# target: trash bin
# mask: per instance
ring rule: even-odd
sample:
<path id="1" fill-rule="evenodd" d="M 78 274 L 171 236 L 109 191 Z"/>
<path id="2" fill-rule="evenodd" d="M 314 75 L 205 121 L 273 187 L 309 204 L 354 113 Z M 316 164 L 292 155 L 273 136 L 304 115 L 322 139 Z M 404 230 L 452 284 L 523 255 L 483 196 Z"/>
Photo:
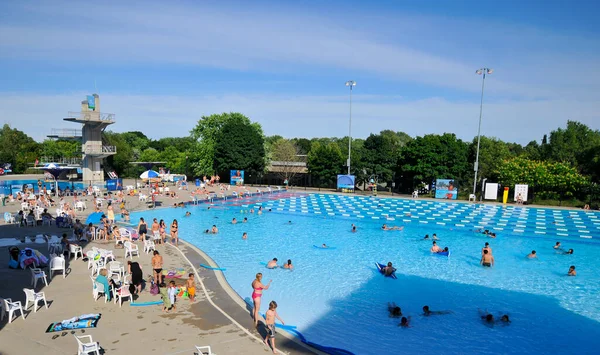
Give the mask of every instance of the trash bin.
<path id="1" fill-rule="evenodd" d="M 200 179 L 195 179 L 195 184 L 196 186 L 200 186 Z"/>

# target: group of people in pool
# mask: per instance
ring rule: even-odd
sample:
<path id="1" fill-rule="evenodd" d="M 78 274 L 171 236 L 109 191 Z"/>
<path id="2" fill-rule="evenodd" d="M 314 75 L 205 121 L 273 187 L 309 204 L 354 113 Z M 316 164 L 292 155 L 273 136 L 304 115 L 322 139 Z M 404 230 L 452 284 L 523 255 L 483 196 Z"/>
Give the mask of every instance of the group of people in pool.
<path id="1" fill-rule="evenodd" d="M 436 241 L 434 240 L 430 249 L 430 252 L 435 253 L 449 253 L 449 249 L 448 247 L 444 247 L 443 249 L 438 246 Z M 435 237 L 435 234 L 434 235 Z"/>
<path id="2" fill-rule="evenodd" d="M 272 260 L 267 263 L 266 267 L 270 269 L 274 269 L 280 267 L 286 269 L 292 270 L 293 269 L 293 265 L 291 259 L 288 259 L 287 263 L 286 263 L 281 266 L 278 265 L 278 260 L 277 258 L 273 258 Z"/>
<path id="3" fill-rule="evenodd" d="M 207 229 L 203 232 L 206 234 L 218 234 L 219 231 L 216 225 L 213 225 L 211 229 Z"/>
<path id="4" fill-rule="evenodd" d="M 410 327 L 410 323 L 411 317 L 404 316 L 400 307 L 393 302 L 388 303 L 388 310 L 390 318 L 400 318 L 400 323 L 397 325 L 406 328 Z M 429 306 L 425 305 L 422 309 L 423 311 L 422 316 L 443 315 L 451 314 L 454 312 L 448 310 L 440 311 L 435 311 L 431 310 Z M 493 315 L 490 313 L 479 310 L 481 318 L 483 321 L 489 324 L 492 324 L 496 322 Z M 499 322 L 506 324 L 510 323 L 509 315 L 505 314 L 500 317 Z"/>
<path id="5" fill-rule="evenodd" d="M 478 233 L 480 233 L 487 236 L 491 238 L 495 238 L 497 237 L 496 233 L 492 232 L 491 233 L 488 229 L 484 230 L 479 229 L 475 231 Z"/>

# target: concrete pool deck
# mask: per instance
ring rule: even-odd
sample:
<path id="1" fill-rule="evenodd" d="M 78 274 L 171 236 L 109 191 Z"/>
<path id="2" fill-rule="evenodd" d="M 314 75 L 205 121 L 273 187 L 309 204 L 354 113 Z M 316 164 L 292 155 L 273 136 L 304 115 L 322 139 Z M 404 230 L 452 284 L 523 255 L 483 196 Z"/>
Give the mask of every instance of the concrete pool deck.
<path id="1" fill-rule="evenodd" d="M 98 341 L 106 353 L 124 354 L 131 353 L 181 354 L 195 354 L 195 346 L 211 345 L 214 354 L 250 354 L 273 353 L 262 342 L 265 333 L 262 324 L 255 330 L 248 308 L 239 304 L 239 299 L 222 277 L 199 267 L 199 263 L 209 263 L 198 249 L 184 242 L 177 248 L 170 245 L 158 245 L 157 249 L 165 259 L 164 269 L 183 269 L 187 272 L 196 272 L 196 303 L 190 304 L 188 300 L 179 300 L 177 312 L 163 314 L 162 306 L 132 307 L 126 300 L 122 308 L 112 303 L 104 303 L 102 297 L 95 303 L 91 291 L 90 271 L 86 262 L 72 259 L 68 265 L 69 271 L 65 279 L 57 272 L 47 286 L 38 284 L 36 291 L 44 291 L 49 304 L 49 309 L 41 308 L 34 314 L 32 306 L 25 310 L 26 319 L 16 318 L 8 325 L 6 316 L 0 323 L 0 355 L 8 355 L 28 353 L 67 354 L 76 352 L 77 344 L 71 332 L 44 333 L 50 323 L 89 313 L 103 314 L 96 328 L 75 331 L 74 335 L 92 335 L 94 341 Z M 27 271 L 8 269 L 8 245 L 0 248 L 0 297 L 25 302 L 23 288 L 31 288 L 31 276 Z M 38 234 L 60 235 L 66 231 L 70 236 L 71 230 L 45 226 L 28 227 L 0 224 L 0 241 L 14 238 L 21 240 L 26 236 L 32 237 Z M 318 354 L 321 353 L 300 343 L 291 336 L 278 332 L 276 347 L 281 354 Z M 84 252 L 94 246 L 114 250 L 118 261 L 125 262 L 123 249 L 115 249 L 113 242 L 93 241 L 84 245 Z M 149 275 L 151 254 L 142 253 L 133 259 L 140 263 L 145 275 Z M 179 195 L 177 199 L 162 197 L 166 206 L 191 199 L 188 191 L 178 191 Z M 147 209 L 144 203 L 139 203 L 137 197 L 126 197 L 130 211 L 142 211 Z M 17 244 L 18 248 L 31 247 L 48 256 L 47 244 Z M 137 302 L 154 301 L 160 299 L 144 290 Z M 15 203 L 0 207 L 0 213 L 17 211 L 21 204 Z M 92 209 L 88 208 L 85 213 L 77 214 L 83 220 Z M 72 197 L 66 197 L 67 202 L 72 203 Z M 91 199 L 87 203 L 90 208 Z"/>

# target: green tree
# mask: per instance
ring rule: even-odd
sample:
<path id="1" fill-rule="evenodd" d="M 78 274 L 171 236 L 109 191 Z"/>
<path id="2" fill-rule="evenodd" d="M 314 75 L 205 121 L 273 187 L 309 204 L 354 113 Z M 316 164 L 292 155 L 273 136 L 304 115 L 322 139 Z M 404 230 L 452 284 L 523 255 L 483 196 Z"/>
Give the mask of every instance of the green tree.
<path id="1" fill-rule="evenodd" d="M 12 128 L 7 124 L 5 124 L 0 131 L 0 162 L 5 163 L 10 163 L 14 173 L 23 173 L 28 168 L 33 165 L 35 161 L 39 158 L 40 148 L 39 144 L 23 132 Z"/>
<path id="2" fill-rule="evenodd" d="M 117 154 L 108 156 L 106 161 L 108 166 L 112 167 L 119 176 L 124 177 L 136 177 L 136 172 L 138 176 L 139 174 L 144 169 L 133 165 L 129 163 L 138 159 L 134 159 L 134 149 L 125 139 L 122 134 L 111 132 L 109 131 L 104 133 L 104 138 L 109 145 L 115 145 L 117 152 Z"/>
<path id="3" fill-rule="evenodd" d="M 198 176 L 207 174 L 211 175 L 214 174 L 215 148 L 217 137 L 220 133 L 224 125 L 232 121 L 239 121 L 245 125 L 252 126 L 255 131 L 259 132 L 262 138 L 262 129 L 258 123 L 252 123 L 250 119 L 240 113 L 224 113 L 220 114 L 215 114 L 208 116 L 202 116 L 192 131 L 190 136 L 194 142 L 191 153 L 190 162 L 194 174 Z M 264 147 L 260 150 L 264 152 Z"/>
<path id="4" fill-rule="evenodd" d="M 585 197 L 586 187 L 589 186 L 589 179 L 578 173 L 576 169 L 567 163 L 555 162 L 534 161 L 520 157 L 512 159 L 506 160 L 499 166 L 499 180 L 502 185 L 512 187 L 516 184 L 527 184 L 535 193 L 536 199 L 562 199 L 580 198 Z"/>
<path id="5" fill-rule="evenodd" d="M 307 155 L 310 152 L 311 148 L 311 142 L 309 139 L 303 138 L 294 138 L 290 140 L 297 146 L 299 150 L 299 154 L 303 155 Z"/>
<path id="6" fill-rule="evenodd" d="M 595 147 L 600 146 L 600 131 L 594 130 L 583 124 L 575 121 L 568 121 L 565 129 L 559 128 L 550 133 L 549 142 L 547 146 L 545 159 L 558 162 L 565 162 L 577 167 L 581 172 L 586 162 L 586 152 Z"/>
<path id="7" fill-rule="evenodd" d="M 399 170 L 397 173 L 403 191 L 408 192 L 418 185 L 422 182 L 429 184 L 437 178 L 447 178 L 456 180 L 461 184 L 465 184 L 467 181 L 469 166 L 467 157 L 468 153 L 468 144 L 459 139 L 453 134 L 446 133 L 442 135 L 429 134 L 422 137 L 417 137 L 406 144 L 401 151 L 399 163 Z"/>
<path id="8" fill-rule="evenodd" d="M 247 120 L 231 119 L 224 123 L 220 128 L 216 135 L 214 143 L 214 160 L 213 171 L 225 173 L 232 169 L 236 169 L 245 170 L 248 175 L 257 174 L 263 174 L 265 167 L 265 153 L 263 133 L 259 125 L 254 124 Z"/>
<path id="9" fill-rule="evenodd" d="M 281 138 L 273 143 L 272 144 L 271 162 L 277 162 L 277 166 L 273 167 L 275 173 L 283 180 L 287 180 L 291 183 L 295 176 L 304 170 L 304 168 L 300 163 L 302 162 L 298 155 L 298 147 L 290 140 Z"/>
<path id="10" fill-rule="evenodd" d="M 310 152 L 308 153 L 307 164 L 308 169 L 313 178 L 317 180 L 317 185 L 323 187 L 329 187 L 335 185 L 338 174 L 342 173 L 344 163 L 344 159 L 338 145 L 332 142 L 326 145 L 324 145 L 317 141 L 312 143 Z"/>
<path id="11" fill-rule="evenodd" d="M 478 185 L 483 178 L 487 178 L 491 182 L 496 182 L 498 178 L 498 169 L 505 159 L 506 160 L 516 156 L 511 150 L 518 151 L 512 144 L 506 143 L 496 138 L 481 136 L 479 157 L 478 180 Z M 471 162 L 469 171 L 474 171 L 474 164 L 476 160 L 477 142 L 477 137 L 475 137 L 469 147 L 469 161 Z"/>

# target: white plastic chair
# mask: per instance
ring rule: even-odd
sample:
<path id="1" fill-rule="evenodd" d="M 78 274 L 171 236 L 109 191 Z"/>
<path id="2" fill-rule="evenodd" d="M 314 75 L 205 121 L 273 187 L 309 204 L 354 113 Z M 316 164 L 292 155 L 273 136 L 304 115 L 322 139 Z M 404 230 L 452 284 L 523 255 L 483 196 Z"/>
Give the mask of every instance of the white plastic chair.
<path id="1" fill-rule="evenodd" d="M 151 240 L 144 240 L 144 251 L 147 255 L 150 251 L 152 251 L 156 250 L 155 245 L 155 243 Z"/>
<path id="2" fill-rule="evenodd" d="M 31 272 L 32 278 L 31 284 L 35 290 L 38 280 L 41 279 L 43 280 L 45 285 L 48 286 L 47 280 L 45 272 L 38 268 L 31 268 Z"/>
<path id="3" fill-rule="evenodd" d="M 469 199 L 467 200 L 472 201 L 476 201 L 476 195 L 474 194 L 469 194 Z"/>
<path id="4" fill-rule="evenodd" d="M 21 209 L 24 211 L 28 211 L 30 208 L 30 206 L 28 202 L 22 202 L 21 205 Z"/>
<path id="5" fill-rule="evenodd" d="M 111 276 L 115 274 L 119 276 L 119 280 L 124 274 L 124 268 L 121 262 L 116 261 L 112 261 L 107 264 L 109 274 L 107 275 L 110 279 Z"/>
<path id="6" fill-rule="evenodd" d="M 51 258 L 48 266 L 50 279 L 52 279 L 54 270 L 55 271 L 62 271 L 63 277 L 64 279 L 66 276 L 66 262 L 64 256 L 60 255 Z"/>
<path id="7" fill-rule="evenodd" d="M 85 208 L 85 204 L 81 201 L 77 201 L 75 204 L 75 209 L 78 210 L 83 211 Z"/>
<path id="8" fill-rule="evenodd" d="M 94 342 L 91 335 L 79 336 L 74 335 L 77 341 L 78 345 L 78 355 L 87 355 L 92 352 L 96 354 L 96 355 L 100 355 L 100 346 L 98 342 Z"/>
<path id="9" fill-rule="evenodd" d="M 31 227 L 35 226 L 35 222 L 36 222 L 34 217 L 30 215 L 27 215 L 26 220 L 26 226 L 33 226 Z"/>
<path id="10" fill-rule="evenodd" d="M 139 201 L 147 202 L 147 195 L 141 194 L 139 196 Z"/>
<path id="11" fill-rule="evenodd" d="M 104 295 L 105 300 L 105 304 L 107 302 L 106 291 L 104 288 L 104 285 L 95 281 L 94 282 L 94 298 L 96 302 L 98 298 L 99 298 L 101 294 Z"/>
<path id="12" fill-rule="evenodd" d="M 69 259 L 71 256 L 71 254 L 75 254 L 75 260 L 77 260 L 80 255 L 83 259 L 83 251 L 82 247 L 74 244 L 69 244 Z"/>
<path id="13" fill-rule="evenodd" d="M 125 255 L 124 257 L 126 258 L 129 256 L 131 260 L 134 253 L 135 254 L 138 256 L 139 259 L 139 250 L 138 246 L 131 243 L 131 242 L 128 241 L 124 243 Z"/>
<path id="14" fill-rule="evenodd" d="M 20 301 L 12 302 L 12 299 L 9 298 L 3 299 L 0 298 L 0 305 L 2 309 L 0 312 L 0 321 L 3 320 L 5 312 L 6 313 L 8 313 L 9 318 L 7 323 L 11 323 L 13 319 L 13 314 L 16 310 L 20 310 L 22 318 L 25 319 L 23 310 L 22 305 Z"/>
<path id="15" fill-rule="evenodd" d="M 28 309 L 29 303 L 30 302 L 32 302 L 34 307 L 34 313 L 36 313 L 38 308 L 38 304 L 40 300 L 44 302 L 46 309 L 48 309 L 48 305 L 47 304 L 44 292 L 37 292 L 36 294 L 35 290 L 31 289 L 24 288 L 23 291 L 24 291 L 26 296 L 26 300 L 25 309 Z"/>
<path id="16" fill-rule="evenodd" d="M 199 355 L 203 355 L 205 354 L 205 350 L 207 351 L 206 354 L 209 355 L 217 355 L 213 353 L 210 346 L 195 346 L 196 350 L 196 352 L 197 350 Z"/>
<path id="17" fill-rule="evenodd" d="M 14 224 L 16 221 L 13 215 L 9 212 L 5 212 L 4 215 L 4 217 L 5 223 L 9 224 Z"/>
<path id="18" fill-rule="evenodd" d="M 129 298 L 130 303 L 132 299 L 132 295 L 129 290 L 129 285 L 124 283 L 121 287 L 115 289 L 113 286 L 114 303 L 120 302 L 119 303 L 120 307 L 122 307 L 123 298 Z"/>

